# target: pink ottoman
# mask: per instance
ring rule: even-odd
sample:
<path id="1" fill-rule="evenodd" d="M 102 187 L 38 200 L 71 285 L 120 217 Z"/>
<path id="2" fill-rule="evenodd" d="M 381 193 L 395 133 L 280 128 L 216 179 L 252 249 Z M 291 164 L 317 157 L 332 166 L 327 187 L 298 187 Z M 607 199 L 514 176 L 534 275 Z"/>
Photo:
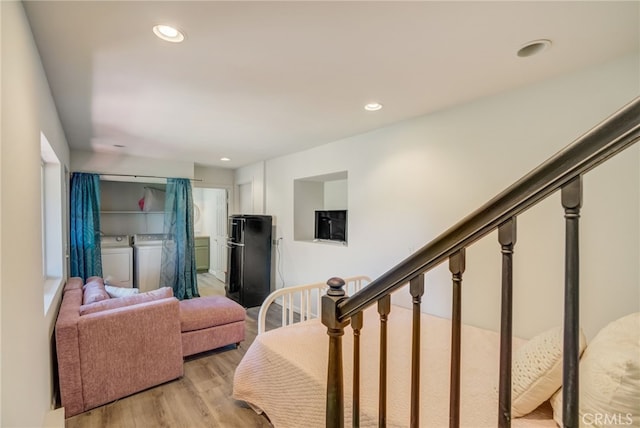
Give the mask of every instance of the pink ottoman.
<path id="1" fill-rule="evenodd" d="M 183 357 L 233 344 L 239 345 L 245 338 L 245 309 L 234 301 L 222 296 L 208 296 L 180 301 L 180 316 Z"/>

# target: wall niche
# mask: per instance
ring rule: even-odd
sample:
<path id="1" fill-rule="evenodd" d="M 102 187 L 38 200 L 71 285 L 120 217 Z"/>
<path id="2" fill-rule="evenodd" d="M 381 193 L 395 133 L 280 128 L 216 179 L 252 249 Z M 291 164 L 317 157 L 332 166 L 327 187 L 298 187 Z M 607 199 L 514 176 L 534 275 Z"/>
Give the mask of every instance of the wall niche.
<path id="1" fill-rule="evenodd" d="M 348 210 L 348 171 L 341 171 L 333 173 L 296 179 L 294 181 L 294 240 L 301 241 L 326 243 L 327 241 L 319 241 L 315 239 L 316 217 L 315 211 Z M 335 244 L 344 245 L 348 244 L 346 235 L 344 240 Z"/>

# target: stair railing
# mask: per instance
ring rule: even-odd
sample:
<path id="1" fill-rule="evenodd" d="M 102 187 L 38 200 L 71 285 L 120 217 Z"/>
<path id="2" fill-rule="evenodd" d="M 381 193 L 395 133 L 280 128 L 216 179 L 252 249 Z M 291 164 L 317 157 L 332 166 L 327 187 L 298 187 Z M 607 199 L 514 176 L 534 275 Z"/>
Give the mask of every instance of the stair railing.
<path id="1" fill-rule="evenodd" d="M 344 427 L 342 351 L 342 337 L 346 326 L 351 323 L 354 334 L 353 391 L 353 427 L 359 426 L 359 338 L 362 325 L 362 311 L 377 302 L 380 318 L 380 364 L 379 427 L 386 427 L 386 325 L 390 310 L 390 294 L 408 283 L 413 305 L 412 337 L 411 408 L 409 427 L 419 427 L 420 341 L 420 306 L 424 290 L 424 274 L 448 259 L 452 280 L 453 305 L 452 311 L 449 427 L 460 427 L 460 388 L 461 296 L 462 278 L 465 268 L 465 248 L 497 228 L 502 255 L 500 366 L 498 427 L 511 427 L 511 373 L 513 254 L 516 241 L 516 217 L 556 191 L 561 190 L 561 201 L 565 214 L 565 281 L 563 327 L 563 426 L 578 427 L 579 299 L 579 219 L 582 200 L 582 175 L 640 140 L 640 97 L 638 97 L 526 175 L 478 209 L 349 298 L 343 290 L 344 280 L 332 277 L 327 283 L 329 290 L 322 298 L 322 323 L 326 325 L 329 339 L 326 415 L 326 427 Z"/>

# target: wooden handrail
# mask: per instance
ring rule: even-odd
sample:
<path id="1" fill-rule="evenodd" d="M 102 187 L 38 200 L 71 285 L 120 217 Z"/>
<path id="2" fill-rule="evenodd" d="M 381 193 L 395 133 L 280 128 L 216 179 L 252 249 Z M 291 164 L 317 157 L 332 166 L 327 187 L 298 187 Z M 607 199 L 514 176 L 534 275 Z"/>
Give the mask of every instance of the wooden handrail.
<path id="1" fill-rule="evenodd" d="M 381 298 L 404 285 L 412 279 L 445 261 L 452 255 L 486 235 L 504 223 L 550 195 L 575 178 L 583 174 L 640 140 L 640 96 L 626 105 L 492 199 L 416 252 L 376 279 L 371 284 L 355 294 L 338 302 L 336 309 L 338 321 L 344 321 L 373 304 Z"/>

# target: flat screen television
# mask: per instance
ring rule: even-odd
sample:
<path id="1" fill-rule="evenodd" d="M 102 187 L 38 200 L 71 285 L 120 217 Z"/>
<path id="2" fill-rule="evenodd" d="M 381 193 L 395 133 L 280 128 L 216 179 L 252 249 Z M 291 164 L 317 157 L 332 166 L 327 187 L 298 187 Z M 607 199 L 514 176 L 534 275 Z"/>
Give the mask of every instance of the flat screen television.
<path id="1" fill-rule="evenodd" d="M 315 227 L 314 240 L 327 241 L 347 242 L 347 210 L 320 210 L 315 212 Z"/>

